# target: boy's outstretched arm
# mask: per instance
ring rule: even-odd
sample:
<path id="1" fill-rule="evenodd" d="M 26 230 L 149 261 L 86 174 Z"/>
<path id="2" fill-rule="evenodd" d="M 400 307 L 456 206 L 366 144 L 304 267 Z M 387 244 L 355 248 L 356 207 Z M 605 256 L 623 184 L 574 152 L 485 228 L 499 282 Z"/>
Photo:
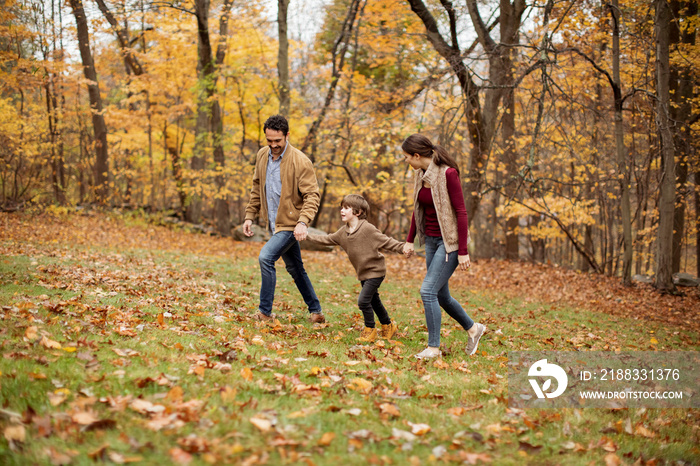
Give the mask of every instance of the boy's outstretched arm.
<path id="1" fill-rule="evenodd" d="M 401 242 L 382 233 L 378 229 L 374 232 L 374 236 L 378 239 L 379 245 L 379 250 L 385 250 L 396 253 L 403 254 L 403 249 L 405 242 Z"/>
<path id="2" fill-rule="evenodd" d="M 330 245 L 335 246 L 339 244 L 334 237 L 335 233 L 333 234 L 326 234 L 322 235 L 312 234 L 308 234 L 306 239 L 317 244 L 324 245 Z"/>

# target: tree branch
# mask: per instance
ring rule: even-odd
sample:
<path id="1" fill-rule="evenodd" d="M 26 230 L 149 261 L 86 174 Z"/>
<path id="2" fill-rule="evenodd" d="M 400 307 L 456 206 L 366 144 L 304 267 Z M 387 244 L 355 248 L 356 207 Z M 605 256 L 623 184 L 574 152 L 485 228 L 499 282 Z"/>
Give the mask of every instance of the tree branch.
<path id="1" fill-rule="evenodd" d="M 142 75 L 144 71 L 142 66 L 133 52 L 127 32 L 125 28 L 120 27 L 116 19 L 104 1 L 105 0 L 95 0 L 100 10 L 109 23 L 117 37 L 119 44 L 128 66 L 130 67 L 134 74 L 138 76 Z"/>
<path id="2" fill-rule="evenodd" d="M 497 46 L 496 42 L 490 37 L 489 32 L 480 14 L 475 0 L 467 0 L 467 5 L 469 13 L 480 43 L 481 43 L 487 53 L 493 53 Z"/>

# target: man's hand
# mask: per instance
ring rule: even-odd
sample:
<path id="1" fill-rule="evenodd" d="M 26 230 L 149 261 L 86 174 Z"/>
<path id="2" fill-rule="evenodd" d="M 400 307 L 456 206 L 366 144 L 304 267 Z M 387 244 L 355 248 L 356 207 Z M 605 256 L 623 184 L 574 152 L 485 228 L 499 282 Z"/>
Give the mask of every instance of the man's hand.
<path id="1" fill-rule="evenodd" d="M 403 250 L 403 254 L 407 257 L 411 257 L 414 253 L 415 252 L 414 248 L 414 244 L 406 242 L 404 245 Z"/>
<path id="2" fill-rule="evenodd" d="M 294 230 L 294 236 L 297 241 L 302 241 L 306 239 L 308 234 L 308 229 L 306 225 L 302 223 L 297 223 L 297 224 Z"/>
<path id="3" fill-rule="evenodd" d="M 243 226 L 243 232 L 245 236 L 252 237 L 254 233 L 253 232 L 251 228 L 252 224 L 252 220 L 249 219 L 244 221 Z"/>

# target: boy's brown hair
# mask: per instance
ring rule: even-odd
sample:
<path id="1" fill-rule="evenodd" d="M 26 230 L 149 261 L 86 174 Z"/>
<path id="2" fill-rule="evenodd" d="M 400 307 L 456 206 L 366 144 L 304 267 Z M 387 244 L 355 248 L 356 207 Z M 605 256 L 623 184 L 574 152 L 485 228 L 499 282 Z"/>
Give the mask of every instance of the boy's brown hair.
<path id="1" fill-rule="evenodd" d="M 369 209 L 369 205 L 367 201 L 361 196 L 356 194 L 350 194 L 343 197 L 341 203 L 341 207 L 349 207 L 353 209 L 353 213 L 360 219 L 366 219 Z"/>

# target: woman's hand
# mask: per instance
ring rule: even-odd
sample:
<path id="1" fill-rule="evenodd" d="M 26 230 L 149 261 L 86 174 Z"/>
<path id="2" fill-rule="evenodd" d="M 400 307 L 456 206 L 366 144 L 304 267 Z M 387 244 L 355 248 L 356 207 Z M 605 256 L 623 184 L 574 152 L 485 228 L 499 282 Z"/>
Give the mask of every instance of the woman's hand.
<path id="1" fill-rule="evenodd" d="M 414 253 L 414 247 L 413 243 L 408 243 L 407 241 L 404 245 L 403 249 L 403 253 L 407 258 L 412 256 Z"/>
<path id="2" fill-rule="evenodd" d="M 470 266 L 470 257 L 467 253 L 467 255 L 459 255 L 458 258 L 458 268 L 461 270 L 466 271 Z"/>

